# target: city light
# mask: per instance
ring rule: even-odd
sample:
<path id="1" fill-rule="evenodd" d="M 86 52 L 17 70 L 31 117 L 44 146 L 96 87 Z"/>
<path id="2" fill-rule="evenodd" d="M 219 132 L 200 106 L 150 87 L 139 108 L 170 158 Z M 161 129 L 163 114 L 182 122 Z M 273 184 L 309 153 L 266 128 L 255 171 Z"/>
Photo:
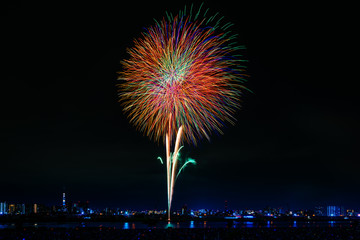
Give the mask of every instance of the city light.
<path id="1" fill-rule="evenodd" d="M 124 229 L 130 229 L 129 223 L 127 222 L 125 222 L 123 228 Z"/>
<path id="2" fill-rule="evenodd" d="M 167 213 L 167 209 L 131 210 L 132 209 L 111 208 L 97 209 L 93 207 L 89 206 L 89 200 L 84 202 L 65 199 L 65 207 L 63 206 L 65 194 L 64 192 L 58 200 L 58 205 L 49 206 L 39 203 L 14 203 L 0 202 L 0 218 L 10 217 L 14 216 L 23 215 L 30 217 L 37 217 L 46 216 L 52 218 L 56 221 L 57 217 L 65 217 L 69 219 L 88 220 L 117 219 L 130 219 L 128 221 L 135 219 L 147 217 L 163 220 Z M 226 201 L 225 207 L 221 209 L 189 209 L 186 204 L 180 209 L 172 211 L 173 216 L 178 216 L 179 218 L 191 220 L 190 227 L 194 227 L 196 219 L 205 221 L 209 219 L 226 220 L 249 219 L 259 219 L 263 218 L 267 221 L 270 219 L 279 220 L 291 217 L 295 220 L 312 220 L 327 218 L 331 221 L 356 219 L 360 218 L 360 210 L 355 208 L 347 209 L 341 206 L 317 206 L 313 209 L 285 209 L 281 207 L 276 208 L 268 207 L 261 209 L 247 209 L 243 210 L 239 209 L 229 209 Z M 133 228 L 128 224 L 123 227 L 131 229 Z M 294 226 L 296 226 L 296 221 L 294 221 Z"/>
<path id="3" fill-rule="evenodd" d="M 195 228 L 194 223 L 194 221 L 190 221 L 190 228 Z"/>

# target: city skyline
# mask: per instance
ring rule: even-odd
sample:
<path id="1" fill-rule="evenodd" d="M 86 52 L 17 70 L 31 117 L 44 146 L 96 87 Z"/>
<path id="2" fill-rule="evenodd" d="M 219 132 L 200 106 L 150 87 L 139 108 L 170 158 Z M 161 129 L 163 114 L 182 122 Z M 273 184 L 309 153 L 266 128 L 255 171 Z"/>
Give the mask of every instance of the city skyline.
<path id="1" fill-rule="evenodd" d="M 275 207 L 267 206 L 260 209 L 251 209 L 247 208 L 243 209 L 232 209 L 227 207 L 227 201 L 226 201 L 223 209 L 190 208 L 186 205 L 183 205 L 181 209 L 172 209 L 172 215 L 187 215 L 195 217 L 211 215 L 224 216 L 234 216 L 238 218 L 247 218 L 247 216 L 260 217 L 279 217 L 283 216 L 300 217 L 356 217 L 360 217 L 360 208 L 346 208 L 343 206 L 336 206 L 332 205 L 324 206 L 317 206 L 313 208 L 305 209 L 293 209 L 281 207 Z M 61 205 L 49 205 L 38 203 L 14 203 L 0 202 L 0 216 L 13 215 L 62 215 L 64 214 L 81 216 L 98 215 L 123 215 L 128 217 L 140 214 L 149 214 L 162 215 L 166 216 L 167 209 L 140 209 L 111 208 L 95 208 L 90 206 L 89 201 L 84 202 L 76 201 L 71 201 L 65 204 L 63 200 Z"/>
<path id="2" fill-rule="evenodd" d="M 70 208 L 74 206 L 81 205 L 91 206 L 91 209 L 96 209 L 98 212 L 102 209 L 119 209 L 123 211 L 127 210 L 138 211 L 160 210 L 166 212 L 166 208 L 126 208 L 119 206 L 114 205 L 112 206 L 96 206 L 92 205 L 90 200 L 82 201 L 74 199 L 66 199 L 66 192 L 61 192 L 61 201 L 58 201 L 56 204 L 44 203 L 37 201 L 29 202 L 25 202 L 20 200 L 16 201 L 4 201 L 4 199 L 0 199 L 0 215 L 4 213 L 4 209 L 11 211 L 11 205 L 18 208 L 25 208 L 25 204 L 28 209 L 30 205 L 34 209 L 40 206 L 48 208 L 56 208 L 62 212 L 70 212 Z M 174 212 L 178 211 L 186 206 L 186 208 L 193 209 L 207 209 L 213 211 L 223 211 L 232 210 L 232 211 L 241 209 L 245 210 L 252 209 L 258 211 L 266 209 L 281 209 L 284 211 L 293 211 L 310 210 L 328 212 L 327 216 L 334 216 L 347 215 L 343 214 L 350 209 L 354 212 L 356 216 L 360 214 L 360 206 L 345 206 L 341 204 L 335 205 L 330 204 L 316 205 L 306 208 L 290 207 L 290 204 L 284 205 L 268 205 L 260 207 L 255 208 L 245 207 L 241 208 L 237 207 L 229 207 L 229 201 L 224 200 L 222 207 L 214 208 L 195 207 L 189 206 L 185 203 L 179 208 L 174 208 Z M 20 210 L 24 212 L 25 215 L 25 210 Z"/>
<path id="3" fill-rule="evenodd" d="M 154 143 L 129 124 L 117 96 L 117 72 L 121 70 L 120 61 L 128 56 L 125 49 L 132 46 L 134 37 L 138 37 L 143 28 L 154 24 L 153 18 L 161 19 L 166 11 L 175 13 L 192 3 L 169 3 L 165 1 L 139 3 L 68 3 L 66 1 L 58 4 L 50 2 L 46 4 L 23 2 L 9 4 L 4 11 L 5 64 L 1 75 L 4 100 L 2 114 L 5 123 L 1 125 L 2 139 L 0 186 L 0 201 L 44 202 L 55 204 L 59 192 L 66 191 L 70 198 L 82 201 L 90 200 L 93 205 L 113 206 L 120 205 L 130 209 L 166 208 L 166 171 L 156 158 L 166 156 L 162 145 Z M 241 110 L 236 113 L 236 125 L 226 127 L 223 135 L 211 135 L 211 141 L 201 141 L 196 149 L 186 144 L 182 153 L 197 160 L 197 165 L 185 170 L 179 178 L 174 190 L 174 208 L 178 209 L 185 203 L 196 208 L 217 209 L 228 199 L 229 207 L 240 208 L 246 206 L 253 208 L 276 205 L 303 208 L 320 205 L 333 205 L 356 206 L 360 199 L 358 171 L 360 167 L 358 152 L 360 130 L 357 92 L 345 52 L 350 52 L 342 38 L 341 30 L 331 12 L 306 2 L 296 8 L 278 3 L 265 3 L 261 6 L 255 3 L 225 1 L 221 3 L 209 1 L 203 6 L 213 13 L 218 12 L 234 24 L 240 45 L 246 45 L 244 56 L 249 60 L 247 64 L 249 77 L 246 85 L 252 92 L 244 93 Z"/>

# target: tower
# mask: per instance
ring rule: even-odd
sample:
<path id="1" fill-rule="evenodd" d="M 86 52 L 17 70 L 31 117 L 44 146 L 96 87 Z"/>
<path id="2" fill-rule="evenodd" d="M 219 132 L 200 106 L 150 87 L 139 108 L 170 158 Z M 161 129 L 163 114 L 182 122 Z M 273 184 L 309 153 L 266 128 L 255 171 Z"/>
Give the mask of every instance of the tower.
<path id="1" fill-rule="evenodd" d="M 66 199 L 65 194 L 64 192 L 63 194 L 62 201 L 64 209 L 66 204 Z"/>
<path id="2" fill-rule="evenodd" d="M 67 211 L 66 206 L 66 199 L 65 192 L 63 192 L 62 199 L 62 206 L 63 212 L 66 212 Z"/>

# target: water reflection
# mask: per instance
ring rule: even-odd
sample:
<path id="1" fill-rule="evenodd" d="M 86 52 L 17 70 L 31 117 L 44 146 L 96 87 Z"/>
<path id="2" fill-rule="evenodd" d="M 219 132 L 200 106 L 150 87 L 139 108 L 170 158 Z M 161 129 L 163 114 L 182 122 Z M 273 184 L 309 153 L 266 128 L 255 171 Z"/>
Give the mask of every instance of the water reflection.
<path id="1" fill-rule="evenodd" d="M 244 222 L 244 224 L 245 224 L 247 228 L 249 228 L 253 227 L 253 222 Z"/>
<path id="2" fill-rule="evenodd" d="M 129 223 L 127 222 L 125 222 L 123 226 L 123 229 L 130 229 Z"/>
<path id="3" fill-rule="evenodd" d="M 168 228 L 174 228 L 174 225 L 170 223 L 172 222 L 168 222 L 168 223 L 165 228 L 167 229 Z"/>
<path id="4" fill-rule="evenodd" d="M 73 222 L 65 223 L 49 222 L 23 223 L 23 227 L 38 228 L 84 228 L 88 227 L 126 229 L 135 229 L 164 228 L 169 228 L 184 229 L 188 228 L 192 229 L 197 228 L 201 229 L 216 228 L 249 228 L 264 227 L 268 228 L 287 227 L 301 228 L 314 227 L 345 227 L 351 225 L 351 221 L 316 221 L 312 222 L 294 221 L 289 222 L 287 221 L 267 221 L 258 223 L 250 221 L 199 221 L 194 219 L 186 222 L 175 222 L 171 223 L 167 222 L 158 222 L 157 225 L 151 225 L 140 222 Z M 14 223 L 0 223 L 0 229 L 15 229 L 16 227 Z"/>
<path id="5" fill-rule="evenodd" d="M 190 221 L 190 225 L 189 228 L 195 228 L 194 223 L 194 221 Z"/>
<path id="6" fill-rule="evenodd" d="M 10 228 L 10 225 L 6 224 L 0 224 L 0 229 L 6 229 Z"/>

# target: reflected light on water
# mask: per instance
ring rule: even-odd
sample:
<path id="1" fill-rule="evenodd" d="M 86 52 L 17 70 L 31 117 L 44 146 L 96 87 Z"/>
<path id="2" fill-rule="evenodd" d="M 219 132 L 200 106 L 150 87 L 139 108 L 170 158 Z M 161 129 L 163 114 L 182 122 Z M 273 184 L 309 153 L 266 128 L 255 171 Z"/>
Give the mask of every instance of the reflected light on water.
<path id="1" fill-rule="evenodd" d="M 244 222 L 244 223 L 248 229 L 250 226 L 250 228 L 253 227 L 253 222 Z"/>
<path id="2" fill-rule="evenodd" d="M 206 221 L 188 220 L 190 221 L 178 222 L 159 222 L 157 226 L 161 228 L 186 229 L 194 229 L 199 228 L 203 229 L 214 228 L 254 228 L 258 227 L 273 228 L 279 227 L 300 228 L 317 227 L 315 228 L 343 227 L 352 226 L 351 221 L 337 221 L 333 220 L 308 222 L 298 221 L 277 221 L 275 222 L 267 220 L 263 222 L 242 221 L 236 222 L 238 221 Z M 27 223 L 25 222 L 21 225 L 25 228 L 54 228 L 67 228 L 71 229 L 78 228 L 95 227 L 101 229 L 105 228 L 128 229 L 144 229 L 155 228 L 155 226 L 140 222 L 88 222 L 84 223 L 74 222 L 65 223 L 47 222 L 35 222 Z M 16 225 L 13 223 L 0 223 L 0 229 L 15 229 Z"/>
<path id="3" fill-rule="evenodd" d="M 128 222 L 125 222 L 123 226 L 123 229 L 130 229 L 129 224 Z"/>
<path id="4" fill-rule="evenodd" d="M 5 224 L 0 224 L 0 229 L 4 229 L 9 228 L 9 225 Z"/>
<path id="5" fill-rule="evenodd" d="M 171 224 L 171 222 L 167 222 L 169 223 L 164 227 L 167 228 L 174 228 L 174 226 L 175 225 Z"/>
<path id="6" fill-rule="evenodd" d="M 195 228 L 194 223 L 194 221 L 190 221 L 190 225 L 189 228 Z"/>

